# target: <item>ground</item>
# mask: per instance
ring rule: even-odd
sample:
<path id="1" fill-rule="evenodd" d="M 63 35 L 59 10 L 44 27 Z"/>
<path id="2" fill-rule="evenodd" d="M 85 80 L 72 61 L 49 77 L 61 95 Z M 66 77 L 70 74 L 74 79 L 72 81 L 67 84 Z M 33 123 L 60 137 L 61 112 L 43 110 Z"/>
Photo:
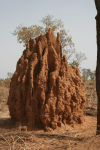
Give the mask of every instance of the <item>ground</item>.
<path id="1" fill-rule="evenodd" d="M 83 124 L 81 125 L 76 124 L 71 126 L 66 125 L 65 127 L 63 124 L 61 128 L 58 127 L 55 131 L 50 132 L 46 132 L 41 129 L 36 128 L 32 131 L 21 131 L 20 128 L 14 127 L 12 125 L 11 120 L 9 114 L 9 110 L 6 104 L 7 98 L 9 94 L 9 84 L 4 85 L 0 83 L 0 100 L 1 98 L 0 107 L 0 150 L 30 150 L 57 150 L 84 150 L 99 150 L 100 148 L 100 135 L 96 135 L 97 115 L 96 102 L 97 101 L 96 97 L 95 86 L 95 82 L 94 85 L 94 89 L 91 84 L 89 85 L 85 84 L 86 98 L 87 98 L 86 105 L 84 112 L 84 118 L 85 120 Z"/>

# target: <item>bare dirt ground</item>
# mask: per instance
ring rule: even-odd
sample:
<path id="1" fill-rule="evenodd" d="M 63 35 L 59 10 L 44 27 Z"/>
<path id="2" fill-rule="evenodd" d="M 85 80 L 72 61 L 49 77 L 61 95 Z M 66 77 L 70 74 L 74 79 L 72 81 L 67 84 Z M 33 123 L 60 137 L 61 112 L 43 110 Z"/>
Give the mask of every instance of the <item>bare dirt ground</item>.
<path id="1" fill-rule="evenodd" d="M 90 83 L 88 80 L 85 84 L 86 101 L 86 105 L 84 111 L 84 118 L 85 120 L 83 124 L 81 125 L 76 124 L 72 124 L 72 126 L 66 125 L 65 127 L 63 124 L 61 128 L 58 127 L 55 131 L 45 132 L 44 130 L 36 128 L 35 127 L 33 131 L 25 131 L 25 128 L 21 129 L 13 126 L 9 115 L 9 110 L 7 105 L 6 104 L 9 93 L 9 83 L 2 83 L 0 81 L 0 150 L 49 150 L 76 150 L 99 150 L 100 148 L 100 135 L 96 135 L 97 115 L 97 100 L 95 82 Z"/>

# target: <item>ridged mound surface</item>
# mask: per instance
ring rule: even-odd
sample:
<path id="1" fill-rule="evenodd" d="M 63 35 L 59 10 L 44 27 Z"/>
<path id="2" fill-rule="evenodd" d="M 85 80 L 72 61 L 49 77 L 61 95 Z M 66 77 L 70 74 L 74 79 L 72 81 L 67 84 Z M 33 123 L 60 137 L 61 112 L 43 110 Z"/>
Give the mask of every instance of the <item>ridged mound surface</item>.
<path id="1" fill-rule="evenodd" d="M 41 35 L 35 39 L 37 44 L 35 44 L 34 40 L 30 39 L 30 40 L 27 44 L 26 48 L 17 63 L 16 70 L 11 80 L 8 101 L 9 108 L 10 114 L 12 120 L 16 124 L 20 123 L 23 126 L 27 126 L 27 129 L 32 130 L 35 126 L 39 126 L 47 130 L 50 128 L 54 130 L 55 129 L 63 124 L 71 124 L 74 122 L 81 123 L 84 121 L 83 112 L 85 100 L 85 90 L 84 83 L 81 79 L 80 71 L 76 66 L 70 67 L 68 63 L 65 54 L 62 60 L 62 51 L 59 33 L 57 33 L 57 39 L 55 38 L 51 29 L 44 35 Z"/>

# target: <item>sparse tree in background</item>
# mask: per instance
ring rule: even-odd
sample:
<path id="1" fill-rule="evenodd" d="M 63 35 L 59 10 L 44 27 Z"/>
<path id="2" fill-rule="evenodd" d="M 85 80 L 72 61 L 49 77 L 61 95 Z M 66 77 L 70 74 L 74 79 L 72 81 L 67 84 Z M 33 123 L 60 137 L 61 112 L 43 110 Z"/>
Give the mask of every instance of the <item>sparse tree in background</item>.
<path id="1" fill-rule="evenodd" d="M 68 62 L 69 60 L 72 56 L 74 54 L 75 54 L 74 59 L 69 62 L 70 67 L 71 66 L 75 66 L 74 65 L 79 68 L 82 75 L 82 80 L 85 82 L 90 77 L 91 80 L 95 79 L 94 74 L 90 69 L 87 69 L 83 68 L 82 71 L 80 66 L 80 65 L 82 61 L 86 59 L 85 54 L 81 53 L 82 52 L 78 53 L 77 53 L 74 47 L 75 47 L 74 43 L 72 41 L 72 37 L 70 36 L 68 36 L 67 32 L 63 28 L 64 26 L 61 20 L 57 20 L 57 19 L 54 21 L 52 21 L 53 16 L 48 15 L 39 22 L 42 22 L 45 26 L 45 28 L 44 28 L 41 26 L 33 25 L 29 27 L 28 28 L 24 26 L 22 27 L 21 25 L 15 28 L 17 29 L 11 34 L 16 35 L 17 35 L 17 40 L 20 44 L 21 43 L 23 42 L 24 44 L 23 46 L 25 47 L 31 36 L 32 39 L 34 39 L 38 36 L 40 36 L 40 34 L 46 34 L 49 29 L 50 28 L 51 28 L 53 32 L 55 37 L 57 37 L 57 32 L 59 32 L 61 43 L 62 49 L 62 55 L 66 55 L 67 57 Z M 59 28 L 61 28 L 60 31 L 59 30 Z"/>
<path id="2" fill-rule="evenodd" d="M 83 81 L 84 82 L 89 79 L 89 76 L 91 81 L 95 80 L 96 76 L 95 74 L 96 70 L 94 71 L 90 71 L 92 70 L 84 68 L 80 71 L 82 72 L 82 76 L 81 77 Z"/>
<path id="3" fill-rule="evenodd" d="M 11 79 L 13 75 L 13 73 L 9 72 L 7 74 L 7 79 L 5 80 L 11 80 Z"/>
<path id="4" fill-rule="evenodd" d="M 85 84 L 85 80 L 86 82 L 89 78 L 89 76 L 91 81 L 96 80 L 96 70 L 92 71 L 89 69 L 83 68 L 81 71 L 81 75 L 82 73 L 81 78 Z M 13 73 L 8 73 L 7 72 L 8 76 L 6 80 L 11 80 L 11 78 L 13 75 Z M 77 62 L 73 62 L 70 66 L 74 66 L 74 64 L 77 68 L 78 67 L 78 63 Z M 1 80 L 2 80 L 4 79 L 0 79 Z"/>
<path id="5" fill-rule="evenodd" d="M 96 70 L 92 71 L 94 72 L 90 71 L 90 78 L 91 80 L 95 80 L 96 78 Z"/>
<path id="6" fill-rule="evenodd" d="M 72 63 L 69 63 L 70 66 L 73 66 L 74 65 L 80 69 L 82 68 L 78 66 L 82 65 L 81 64 L 82 60 L 83 60 L 87 59 L 85 58 L 85 54 L 83 54 L 80 52 L 81 53 L 76 53 L 75 57 L 76 55 L 76 59 L 77 60 L 73 59 Z"/>
<path id="7" fill-rule="evenodd" d="M 67 32 L 63 28 L 64 26 L 61 20 L 56 21 L 58 20 L 52 21 L 53 16 L 48 15 L 39 22 L 41 22 L 47 27 L 43 28 L 42 26 L 33 25 L 29 27 L 28 28 L 24 26 L 25 27 L 19 26 L 15 28 L 18 30 L 16 30 L 11 34 L 16 35 L 17 35 L 17 40 L 20 44 L 21 43 L 23 42 L 24 44 L 23 46 L 25 47 L 31 36 L 32 39 L 34 39 L 38 36 L 40 36 L 40 34 L 46 34 L 46 33 L 49 29 L 50 28 L 51 28 L 53 32 L 55 37 L 57 37 L 57 33 L 58 31 L 59 33 L 61 42 L 62 50 L 62 54 L 67 56 L 67 58 L 68 62 L 69 60 L 74 53 L 75 55 L 76 60 L 72 60 L 71 63 L 68 63 L 72 66 L 73 65 L 79 66 L 77 67 L 79 68 L 81 62 L 86 59 L 85 56 L 86 55 L 81 53 L 79 54 L 74 51 L 76 51 L 74 47 L 75 47 L 73 42 L 72 41 L 72 37 L 70 36 L 68 36 Z M 58 30 L 60 26 L 60 29 L 61 27 L 60 31 Z M 56 30 L 57 32 L 55 32 Z M 66 50 L 65 48 L 66 46 Z"/>
<path id="8" fill-rule="evenodd" d="M 4 81 L 5 79 L 4 78 L 0 78 L 0 81 Z"/>
<path id="9" fill-rule="evenodd" d="M 82 77 L 81 77 L 84 83 L 87 79 L 88 80 L 90 73 L 91 70 L 90 69 L 86 69 L 84 68 L 80 71 L 82 71 Z"/>

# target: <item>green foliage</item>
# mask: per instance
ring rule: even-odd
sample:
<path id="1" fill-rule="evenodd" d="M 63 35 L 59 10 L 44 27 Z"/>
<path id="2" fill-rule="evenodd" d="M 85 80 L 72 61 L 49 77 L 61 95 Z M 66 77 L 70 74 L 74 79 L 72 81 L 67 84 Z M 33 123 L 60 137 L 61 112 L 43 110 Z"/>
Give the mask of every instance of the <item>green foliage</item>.
<path id="1" fill-rule="evenodd" d="M 72 43 L 72 38 L 70 35 L 69 37 L 67 33 L 64 28 L 63 30 L 64 25 L 61 20 L 61 19 L 59 20 L 55 19 L 55 21 L 52 21 L 53 16 L 48 15 L 39 22 L 42 22 L 45 26 L 45 28 L 41 27 L 43 26 L 32 25 L 29 27 L 28 28 L 24 26 L 22 27 L 21 25 L 15 28 L 17 29 L 11 34 L 16 35 L 17 35 L 17 40 L 20 44 L 21 43 L 23 42 L 24 44 L 23 46 L 25 47 L 30 38 L 35 39 L 36 37 L 41 35 L 42 34 L 46 34 L 49 29 L 50 28 L 51 28 L 55 37 L 57 37 L 57 29 L 58 31 L 60 27 L 60 29 L 59 33 L 61 42 L 62 50 L 62 55 L 66 55 L 67 56 L 67 60 L 69 60 L 74 53 L 75 55 L 76 60 L 72 60 L 72 64 L 71 62 L 70 65 L 75 65 L 79 67 L 82 60 L 87 59 L 85 58 L 84 57 L 85 54 L 79 54 L 75 52 L 76 50 L 75 51 L 75 46 L 73 42 Z M 66 46 L 66 50 L 65 48 Z"/>
<path id="2" fill-rule="evenodd" d="M 82 69 L 82 79 L 84 83 L 87 79 L 88 80 L 90 73 L 90 69 L 84 69 L 86 68 Z"/>
<path id="3" fill-rule="evenodd" d="M 53 16 L 51 15 L 52 16 L 48 15 L 47 14 L 46 18 L 42 17 L 44 18 L 39 22 L 44 22 L 42 23 L 46 26 L 44 30 L 45 30 L 44 34 L 46 34 L 48 31 L 50 27 L 53 32 L 55 35 L 55 32 L 58 28 L 59 30 L 59 27 L 63 28 L 64 26 L 62 22 L 60 21 L 62 20 L 58 20 L 58 22 L 56 18 L 55 21 L 52 21 Z"/>
<path id="4" fill-rule="evenodd" d="M 11 34 L 16 35 L 17 35 L 17 41 L 20 43 L 24 42 L 23 43 L 25 44 L 23 46 L 25 47 L 27 43 L 30 39 L 30 36 L 33 40 L 34 39 L 41 34 L 45 33 L 42 31 L 43 27 L 37 26 L 36 25 L 28 27 L 28 28 L 24 26 L 23 28 L 21 25 L 15 28 L 18 30 L 13 31 L 15 32 Z"/>
<path id="5" fill-rule="evenodd" d="M 83 59 L 84 61 L 86 59 L 85 55 L 80 52 L 81 53 L 77 53 L 75 54 L 76 60 L 72 59 L 74 60 L 70 63 L 68 64 L 71 66 L 75 66 L 79 68 L 80 69 L 82 67 L 79 67 Z"/>
<path id="6" fill-rule="evenodd" d="M 90 69 L 86 69 L 84 68 L 80 71 L 82 71 L 82 77 L 81 77 L 83 81 L 84 82 L 89 79 L 90 76 L 90 80 L 95 80 L 96 78 L 95 72 L 97 71 L 91 71 Z"/>
<path id="7" fill-rule="evenodd" d="M 92 72 L 91 70 L 90 74 L 90 78 L 91 80 L 95 80 L 96 78 L 96 70 L 95 70 Z"/>

